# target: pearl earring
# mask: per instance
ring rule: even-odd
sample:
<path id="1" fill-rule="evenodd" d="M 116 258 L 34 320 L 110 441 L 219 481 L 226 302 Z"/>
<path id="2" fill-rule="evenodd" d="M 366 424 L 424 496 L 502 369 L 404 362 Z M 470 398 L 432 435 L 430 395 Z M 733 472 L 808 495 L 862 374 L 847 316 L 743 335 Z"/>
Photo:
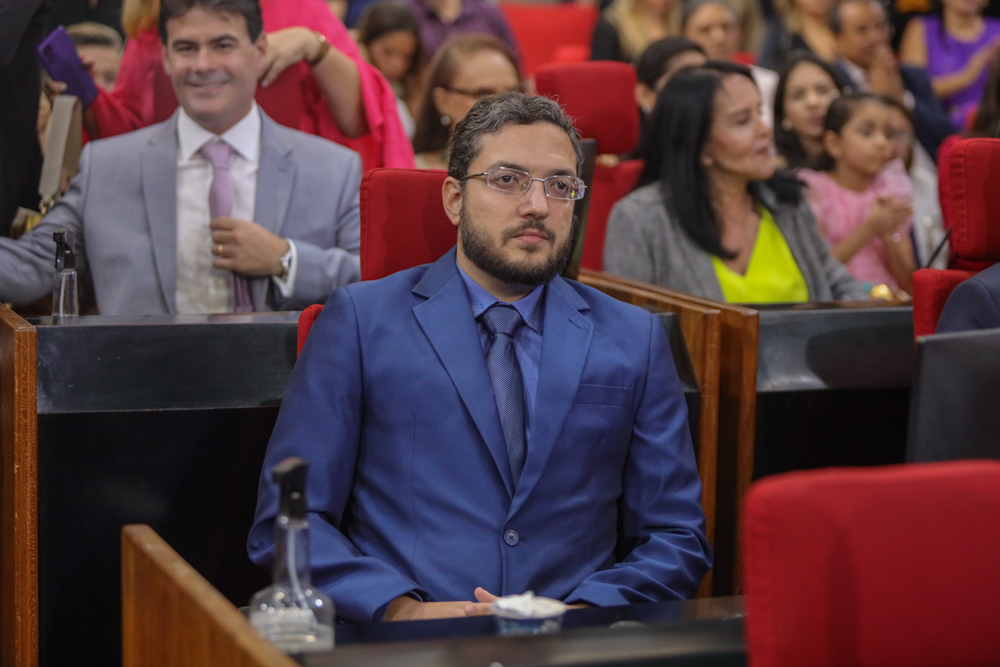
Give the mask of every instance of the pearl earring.
<path id="1" fill-rule="evenodd" d="M 789 119 L 785 118 L 782 122 L 781 126 L 784 130 L 789 132 L 792 131 L 792 125 Z"/>
<path id="2" fill-rule="evenodd" d="M 451 120 L 449 116 L 445 114 L 442 114 L 440 118 L 441 125 L 445 127 L 449 127 L 451 122 Z"/>

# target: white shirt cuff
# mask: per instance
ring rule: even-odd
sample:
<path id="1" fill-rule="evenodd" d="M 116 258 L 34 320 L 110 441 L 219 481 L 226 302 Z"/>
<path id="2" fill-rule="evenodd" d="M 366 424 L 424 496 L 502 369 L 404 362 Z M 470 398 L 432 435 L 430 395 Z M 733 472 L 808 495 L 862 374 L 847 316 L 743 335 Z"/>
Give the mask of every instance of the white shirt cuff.
<path id="1" fill-rule="evenodd" d="M 915 108 L 915 98 L 912 92 L 908 91 L 904 91 L 903 101 L 904 105 L 908 110 L 913 111 Z"/>
<path id="2" fill-rule="evenodd" d="M 297 251 L 295 243 L 290 239 L 285 239 L 288 243 L 290 248 L 291 258 L 288 270 L 284 276 L 272 276 L 272 280 L 277 287 L 283 299 L 291 298 L 294 293 L 294 288 L 297 272 Z"/>

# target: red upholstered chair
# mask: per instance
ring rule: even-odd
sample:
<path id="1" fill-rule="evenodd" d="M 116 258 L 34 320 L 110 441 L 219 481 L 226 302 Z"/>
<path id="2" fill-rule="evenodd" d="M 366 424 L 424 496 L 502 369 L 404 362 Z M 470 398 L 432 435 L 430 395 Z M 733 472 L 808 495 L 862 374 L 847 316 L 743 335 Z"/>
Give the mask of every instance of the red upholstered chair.
<path id="1" fill-rule="evenodd" d="M 625 63 L 606 61 L 581 63 L 553 64 L 540 67 L 536 75 L 537 93 L 557 100 L 574 120 L 582 137 L 596 140 L 599 154 L 627 154 L 637 146 L 639 131 L 639 117 L 634 96 L 636 77 L 634 69 Z M 642 171 L 643 163 L 637 160 L 626 160 L 613 167 L 597 165 L 591 186 L 589 211 L 581 264 L 583 268 L 598 270 L 603 269 L 603 250 L 608 216 L 614 204 L 633 189 Z"/>
<path id="2" fill-rule="evenodd" d="M 997 630 L 996 600 L 1000 599 L 1000 569 L 996 565 L 1000 544 L 1000 461 L 964 461 L 862 469 L 838 469 L 782 474 L 757 483 L 748 494 L 742 521 L 747 615 L 746 630 L 749 663 L 752 667 L 901 666 L 983 666 L 1000 664 L 1000 634 Z"/>
<path id="3" fill-rule="evenodd" d="M 598 18 L 598 8 L 586 7 L 576 4 L 536 4 L 501 2 L 499 6 L 516 37 L 521 51 L 521 68 L 526 78 L 533 76 L 539 67 L 547 63 L 589 59 L 592 34 Z"/>
<path id="4" fill-rule="evenodd" d="M 926 335 L 934 332 L 940 314 L 949 295 L 959 283 L 1000 260 L 1000 218 L 996 214 L 1000 209 L 1000 183 L 996 176 L 1000 171 L 1000 139 L 979 138 L 969 139 L 948 139 L 942 145 L 939 155 L 939 192 L 945 225 L 951 229 L 950 244 L 953 256 L 947 271 L 921 270 L 914 273 L 914 336 Z"/>
<path id="5" fill-rule="evenodd" d="M 435 261 L 457 243 L 457 231 L 444 212 L 441 191 L 447 172 L 439 170 L 374 169 L 364 175 L 361 186 L 360 220 L 361 234 L 361 280 L 375 280 L 399 271 Z M 407 224 L 400 224 L 402 217 Z"/>
<path id="6" fill-rule="evenodd" d="M 456 243 L 458 233 L 445 214 L 442 204 L 441 191 L 446 172 L 438 170 L 382 169 L 370 170 L 364 175 L 361 186 L 360 220 L 361 232 L 361 268 L 362 280 L 375 280 L 405 269 L 435 261 Z M 310 329 L 322 310 L 323 305 L 313 305 L 303 311 L 298 321 L 297 348 L 300 355 Z M 400 218 L 407 220 L 410 224 L 400 224 Z"/>

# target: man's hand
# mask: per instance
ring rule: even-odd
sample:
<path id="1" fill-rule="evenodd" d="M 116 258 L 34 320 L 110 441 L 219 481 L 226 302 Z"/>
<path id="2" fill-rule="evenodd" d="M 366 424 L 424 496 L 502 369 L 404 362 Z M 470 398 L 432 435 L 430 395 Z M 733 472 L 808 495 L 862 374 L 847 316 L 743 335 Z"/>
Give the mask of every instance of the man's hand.
<path id="1" fill-rule="evenodd" d="M 868 74 L 870 90 L 874 93 L 902 101 L 905 93 L 905 89 L 899 69 L 898 63 L 888 43 L 877 46 Z"/>
<path id="2" fill-rule="evenodd" d="M 212 220 L 209 226 L 212 231 L 212 252 L 217 258 L 212 262 L 215 268 L 227 270 L 251 276 L 280 276 L 284 272 L 279 259 L 289 251 L 288 242 L 254 222 L 227 217 L 219 217 Z"/>
<path id="3" fill-rule="evenodd" d="M 491 607 L 492 602 L 499 598 L 480 588 L 475 588 L 475 596 L 478 602 L 465 601 L 421 602 L 408 596 L 401 596 L 392 601 L 388 606 L 384 621 L 424 620 L 483 615 L 492 614 Z"/>

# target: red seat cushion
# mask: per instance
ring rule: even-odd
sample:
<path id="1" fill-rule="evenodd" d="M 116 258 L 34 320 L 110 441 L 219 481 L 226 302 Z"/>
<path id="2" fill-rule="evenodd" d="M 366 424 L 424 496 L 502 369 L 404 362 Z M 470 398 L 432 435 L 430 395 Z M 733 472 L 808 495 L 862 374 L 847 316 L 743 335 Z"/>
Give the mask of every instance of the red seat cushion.
<path id="1" fill-rule="evenodd" d="M 595 168 L 594 181 L 591 187 L 591 197 L 581 263 L 582 267 L 598 271 L 603 270 L 603 248 L 605 243 L 607 222 L 611 209 L 615 203 L 632 191 L 640 176 L 644 163 L 640 160 L 628 160 L 619 163 L 613 167 L 599 166 Z"/>
<path id="2" fill-rule="evenodd" d="M 441 187 L 448 173 L 438 170 L 374 169 L 364 175 L 360 192 L 361 280 L 375 280 L 399 271 L 435 261 L 457 243 L 457 231 L 444 212 Z"/>
<path id="3" fill-rule="evenodd" d="M 555 63 L 540 67 L 536 74 L 536 87 L 538 94 L 555 99 L 572 119 L 582 138 L 596 139 L 599 153 L 620 155 L 631 152 L 637 146 L 639 130 L 639 117 L 635 99 L 636 74 L 634 68 L 625 63 L 606 61 Z"/>
<path id="4" fill-rule="evenodd" d="M 526 77 L 532 77 L 541 65 L 560 60 L 560 54 L 568 53 L 564 47 L 575 47 L 574 52 L 579 55 L 584 54 L 581 60 L 589 59 L 592 34 L 598 18 L 598 8 L 573 4 L 536 4 L 501 2 L 499 6 L 516 37 L 521 51 L 521 68 Z"/>
<path id="5" fill-rule="evenodd" d="M 938 171 L 938 180 L 939 200 L 942 212 L 942 218 L 945 228 L 950 227 L 951 223 L 950 204 L 949 157 L 952 146 L 963 137 L 959 135 L 951 135 L 944 139 L 939 148 L 937 157 Z"/>
<path id="6" fill-rule="evenodd" d="M 747 496 L 743 520 L 745 583 L 747 598 L 746 634 L 750 664 L 756 667 L 789 666 L 983 666 L 1000 664 L 1000 634 L 997 630 L 997 601 L 1000 597 L 1000 529 L 1000 461 L 967 461 L 860 469 L 839 469 L 783 474 L 758 482 Z"/>
<path id="7" fill-rule="evenodd" d="M 962 282 L 976 274 L 972 271 L 921 269 L 913 274 L 914 291 L 913 298 L 914 337 L 935 333 L 938 321 L 950 293 Z"/>

